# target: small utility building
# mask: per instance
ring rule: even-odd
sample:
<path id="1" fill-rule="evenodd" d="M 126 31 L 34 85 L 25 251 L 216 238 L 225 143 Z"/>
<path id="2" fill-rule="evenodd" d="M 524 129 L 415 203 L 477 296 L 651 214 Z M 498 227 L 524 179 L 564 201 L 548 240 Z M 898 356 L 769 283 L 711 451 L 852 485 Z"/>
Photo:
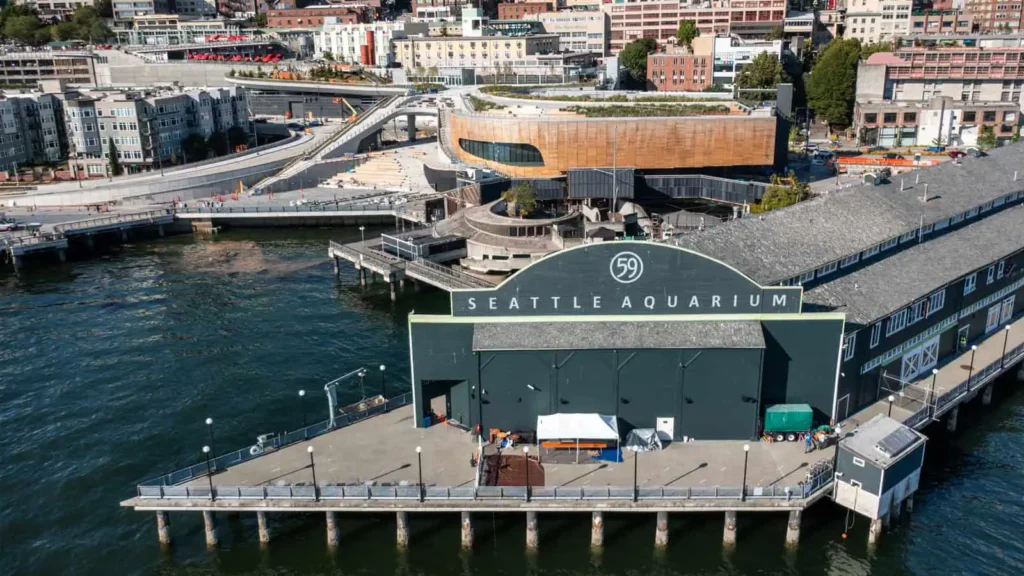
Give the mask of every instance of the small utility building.
<path id="1" fill-rule="evenodd" d="M 801 313 L 801 286 L 762 286 L 732 267 L 696 252 L 664 244 L 645 242 L 605 242 L 559 251 L 526 267 L 493 289 L 452 291 L 451 315 L 410 315 L 411 374 L 416 412 L 425 416 L 434 397 L 445 397 L 447 417 L 473 429 L 535 430 L 539 416 L 554 414 L 598 414 L 616 418 L 622 439 L 633 428 L 656 428 L 665 439 L 750 439 L 759 437 L 766 408 L 778 404 L 807 404 L 813 409 L 815 424 L 829 423 L 835 410 L 837 376 L 844 320 L 842 313 Z"/>
<path id="2" fill-rule="evenodd" d="M 915 430 L 883 415 L 879 414 L 856 429 L 853 434 L 843 439 L 839 445 L 836 472 L 836 502 L 871 519 L 881 518 L 888 514 L 894 503 L 899 504 L 917 490 L 924 457 L 926 438 Z"/>

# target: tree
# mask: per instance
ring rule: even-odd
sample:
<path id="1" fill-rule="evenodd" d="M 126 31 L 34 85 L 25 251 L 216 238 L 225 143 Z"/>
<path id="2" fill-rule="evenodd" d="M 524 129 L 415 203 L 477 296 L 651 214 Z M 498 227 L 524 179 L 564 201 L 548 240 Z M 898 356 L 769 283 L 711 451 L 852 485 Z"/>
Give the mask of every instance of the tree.
<path id="1" fill-rule="evenodd" d="M 267 15 L 264 13 L 259 13 L 255 15 L 254 21 L 257 27 L 267 27 Z"/>
<path id="2" fill-rule="evenodd" d="M 985 148 L 994 148 L 997 144 L 997 140 L 992 126 L 982 126 L 977 141 L 978 145 Z"/>
<path id="3" fill-rule="evenodd" d="M 186 162 L 195 162 L 205 160 L 209 154 L 209 148 L 205 139 L 200 134 L 190 134 L 181 142 L 181 148 L 184 154 Z"/>
<path id="4" fill-rule="evenodd" d="M 31 15 L 21 15 L 3 19 L 3 26 L 2 33 L 5 38 L 26 44 L 34 45 L 39 43 L 47 36 L 46 31 L 42 28 L 38 17 Z"/>
<path id="5" fill-rule="evenodd" d="M 646 80 L 647 63 L 647 56 L 655 51 L 656 47 L 656 41 L 651 38 L 643 38 L 627 43 L 618 56 L 622 65 L 629 73 L 632 78 L 638 82 L 642 82 Z"/>
<path id="6" fill-rule="evenodd" d="M 74 11 L 71 21 L 77 29 L 77 38 L 81 40 L 92 42 L 101 41 L 111 37 L 112 34 L 103 21 L 99 11 L 94 6 L 82 6 Z"/>
<path id="7" fill-rule="evenodd" d="M 333 53 L 329 51 L 324 51 L 322 54 L 323 59 L 328 62 L 334 62 L 335 59 Z"/>
<path id="8" fill-rule="evenodd" d="M 848 127 L 851 123 L 855 94 L 857 66 L 860 54 L 860 43 L 856 40 L 836 39 L 829 43 L 812 70 L 807 83 L 808 102 L 815 112 L 831 129 Z"/>
<path id="9" fill-rule="evenodd" d="M 113 18 L 112 1 L 110 0 L 96 0 L 94 4 L 95 7 L 100 16 L 107 19 Z"/>
<path id="10" fill-rule="evenodd" d="M 116 146 L 112 137 L 109 141 L 108 151 L 109 159 L 109 164 L 111 175 L 115 176 L 119 175 L 121 169 Z"/>
<path id="11" fill-rule="evenodd" d="M 692 50 L 692 43 L 694 39 L 700 36 L 700 32 L 694 20 L 680 20 L 676 34 L 676 38 L 679 45 L 683 45 Z"/>
<path id="12" fill-rule="evenodd" d="M 796 179 L 795 173 L 791 172 L 787 177 L 771 176 L 771 183 L 767 188 L 760 202 L 751 206 L 751 213 L 757 213 L 768 212 L 793 205 L 806 199 L 809 195 L 809 185 Z"/>
<path id="13" fill-rule="evenodd" d="M 65 41 L 75 39 L 78 33 L 78 28 L 71 21 L 66 21 L 50 27 L 50 32 L 54 41 Z"/>
<path id="14" fill-rule="evenodd" d="M 771 28 L 767 34 L 765 35 L 765 39 L 770 41 L 779 40 L 785 40 L 785 32 L 784 28 L 780 26 L 776 26 Z"/>
<path id="15" fill-rule="evenodd" d="M 735 82 L 738 89 L 775 89 L 778 84 L 790 81 L 789 76 L 785 72 L 781 63 L 774 55 L 768 52 L 761 52 L 748 64 L 739 70 Z M 757 99 L 771 99 L 771 92 L 747 93 Z"/>
<path id="16" fill-rule="evenodd" d="M 248 135 L 245 130 L 238 126 L 232 126 L 227 132 L 227 140 L 232 151 L 239 146 L 244 145 L 248 143 Z"/>
<path id="17" fill-rule="evenodd" d="M 503 193 L 502 197 L 508 204 L 508 214 L 514 215 L 517 207 L 520 215 L 526 215 L 535 211 L 537 203 L 536 192 L 531 183 L 527 182 L 521 182 Z"/>
<path id="18" fill-rule="evenodd" d="M 229 149 L 227 136 L 222 131 L 214 131 L 207 140 L 206 144 L 209 150 L 212 151 L 215 156 L 221 156 L 227 154 Z"/>

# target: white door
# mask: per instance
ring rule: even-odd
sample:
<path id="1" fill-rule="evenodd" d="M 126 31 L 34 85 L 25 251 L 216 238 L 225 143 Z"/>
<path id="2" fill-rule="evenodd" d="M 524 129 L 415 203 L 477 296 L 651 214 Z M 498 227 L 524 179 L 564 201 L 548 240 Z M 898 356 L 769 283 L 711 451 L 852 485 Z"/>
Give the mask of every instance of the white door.
<path id="1" fill-rule="evenodd" d="M 1013 315 L 1013 311 L 1015 300 L 1015 296 L 1011 296 L 1002 302 L 1000 317 L 1000 324 L 1007 324 Z"/>
<path id="2" fill-rule="evenodd" d="M 916 348 L 902 358 L 901 378 L 902 382 L 904 385 L 914 379 L 920 373 L 921 357 L 921 348 Z"/>
<path id="3" fill-rule="evenodd" d="M 996 304 L 989 309 L 988 312 L 986 327 L 986 334 L 991 332 L 997 329 L 1000 323 L 1000 317 L 1002 305 L 1000 304 Z"/>
<path id="4" fill-rule="evenodd" d="M 939 345 L 939 337 L 937 336 L 922 345 L 921 352 L 921 357 L 919 369 L 919 373 L 923 373 L 928 370 L 929 370 L 937 364 L 937 360 Z"/>
<path id="5" fill-rule="evenodd" d="M 664 442 L 671 442 L 674 437 L 674 418 L 670 417 L 668 418 L 657 418 L 656 423 L 656 430 L 660 439 Z"/>

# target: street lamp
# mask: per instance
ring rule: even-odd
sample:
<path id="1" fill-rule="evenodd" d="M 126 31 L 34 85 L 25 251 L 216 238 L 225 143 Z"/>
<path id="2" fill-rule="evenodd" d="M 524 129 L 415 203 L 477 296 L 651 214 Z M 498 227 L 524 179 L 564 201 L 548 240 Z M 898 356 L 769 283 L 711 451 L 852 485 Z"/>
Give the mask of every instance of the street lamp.
<path id="1" fill-rule="evenodd" d="M 364 399 L 366 398 L 364 383 L 364 379 L 367 373 L 365 369 L 360 369 L 358 375 L 360 379 L 361 398 Z"/>
<path id="2" fill-rule="evenodd" d="M 526 501 L 530 503 L 530 487 L 529 472 L 530 468 L 529 461 L 529 446 L 524 446 L 523 450 L 525 459 L 526 469 Z"/>
<path id="3" fill-rule="evenodd" d="M 633 502 L 638 502 L 638 463 L 639 451 L 634 450 L 634 467 L 633 490 Z"/>
<path id="4" fill-rule="evenodd" d="M 208 479 L 210 491 L 210 497 L 211 501 L 215 499 L 213 483 L 212 482 L 212 472 L 210 462 L 210 446 L 203 446 L 202 450 L 205 456 L 208 474 Z"/>
<path id="5" fill-rule="evenodd" d="M 298 393 L 300 400 L 300 407 L 302 412 L 303 418 L 303 428 L 305 429 L 307 425 L 307 420 L 304 399 L 306 393 L 304 389 L 299 389 Z"/>
<path id="6" fill-rule="evenodd" d="M 741 489 L 741 501 L 745 501 L 746 489 L 746 483 L 748 463 L 749 452 L 750 448 L 749 444 L 744 444 L 744 458 L 743 479 Z"/>
<path id="7" fill-rule="evenodd" d="M 387 398 L 385 376 L 385 372 L 386 368 L 384 364 L 380 364 L 379 368 L 381 376 L 381 395 L 384 401 L 385 407 L 385 411 L 387 411 Z"/>
<path id="8" fill-rule="evenodd" d="M 969 391 L 971 384 L 971 378 L 973 377 L 974 363 L 976 352 L 978 348 L 977 345 L 971 345 L 971 352 L 972 350 L 970 365 L 969 376 L 967 380 L 967 387 Z"/>
<path id="9" fill-rule="evenodd" d="M 1005 367 L 1005 362 L 1006 350 L 1008 342 L 1008 337 L 1011 329 L 1011 325 L 1006 325 L 1004 329 L 1004 341 L 1001 358 L 1001 369 Z"/>
<path id="10" fill-rule="evenodd" d="M 208 432 L 209 432 L 211 452 L 213 452 L 213 448 L 215 444 L 214 441 L 213 429 L 212 427 L 213 423 L 213 419 L 208 417 L 205 421 L 205 423 L 208 427 Z"/>
<path id="11" fill-rule="evenodd" d="M 419 498 L 420 502 L 424 502 L 424 491 L 422 473 L 422 450 L 421 446 L 417 446 L 415 450 L 417 455 L 418 469 L 418 474 Z"/>
<path id="12" fill-rule="evenodd" d="M 933 376 L 926 401 L 926 410 L 931 406 L 933 399 L 934 391 L 939 370 L 936 368 L 932 368 L 932 374 Z"/>
<path id="13" fill-rule="evenodd" d="M 314 499 L 318 501 L 317 483 L 315 474 L 315 470 L 314 455 L 313 457 L 314 450 L 313 446 L 308 446 L 307 451 L 309 455 L 310 461 L 314 492 Z"/>
<path id="14" fill-rule="evenodd" d="M 361 242 L 365 244 L 365 226 L 361 225 L 360 224 L 359 229 L 359 230 L 361 234 Z"/>
<path id="15" fill-rule="evenodd" d="M 888 398 L 889 407 L 888 408 L 888 412 L 887 416 L 891 418 L 892 409 L 893 407 L 893 403 L 895 400 L 895 396 L 893 395 L 889 395 Z"/>

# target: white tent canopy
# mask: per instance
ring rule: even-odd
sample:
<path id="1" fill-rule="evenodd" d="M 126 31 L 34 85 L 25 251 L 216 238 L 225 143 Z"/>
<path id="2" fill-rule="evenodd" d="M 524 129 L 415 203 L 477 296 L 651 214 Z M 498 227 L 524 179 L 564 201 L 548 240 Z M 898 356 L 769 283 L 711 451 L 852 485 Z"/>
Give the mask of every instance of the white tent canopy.
<path id="1" fill-rule="evenodd" d="M 619 442 L 619 435 L 616 416 L 580 413 L 561 413 L 537 417 L 537 440 L 603 440 Z"/>

